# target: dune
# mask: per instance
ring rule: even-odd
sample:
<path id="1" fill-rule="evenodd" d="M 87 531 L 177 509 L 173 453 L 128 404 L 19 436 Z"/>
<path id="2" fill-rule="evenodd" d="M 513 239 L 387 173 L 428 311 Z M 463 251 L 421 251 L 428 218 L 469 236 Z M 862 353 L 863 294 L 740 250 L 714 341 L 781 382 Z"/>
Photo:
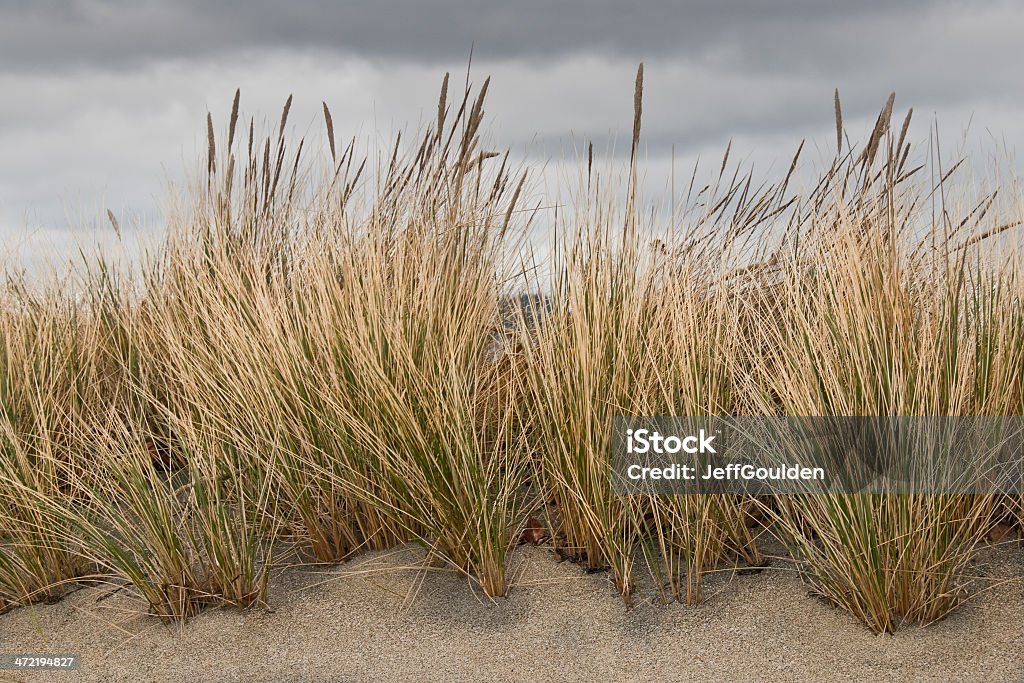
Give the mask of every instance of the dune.
<path id="1" fill-rule="evenodd" d="M 138 613 L 145 606 L 124 592 L 111 595 L 107 588 L 84 588 L 56 604 L 17 609 L 0 617 L 1 651 L 70 652 L 81 655 L 80 671 L 59 673 L 0 672 L 0 680 L 149 681 L 486 681 L 929 680 L 1013 681 L 1024 677 L 1024 581 L 1024 549 L 1013 543 L 983 550 L 971 569 L 976 578 L 965 604 L 938 623 L 877 636 L 845 612 L 815 597 L 787 563 L 778 559 L 757 574 L 721 573 L 708 578 L 704 603 L 696 607 L 657 604 L 649 587 L 641 587 L 629 608 L 616 593 L 606 573 L 588 573 L 568 562 L 558 563 L 548 548 L 523 546 L 513 555 L 513 586 L 508 598 L 490 600 L 453 572 L 422 569 L 422 553 L 411 546 L 391 552 L 365 554 L 337 568 L 293 567 L 274 574 L 269 608 L 248 611 L 210 609 L 178 627 Z"/>

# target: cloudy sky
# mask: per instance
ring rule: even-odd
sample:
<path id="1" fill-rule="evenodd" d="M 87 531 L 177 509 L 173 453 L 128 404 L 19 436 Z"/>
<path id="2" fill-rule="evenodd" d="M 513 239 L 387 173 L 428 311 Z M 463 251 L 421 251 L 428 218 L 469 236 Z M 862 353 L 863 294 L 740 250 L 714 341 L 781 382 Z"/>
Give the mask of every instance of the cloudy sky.
<path id="1" fill-rule="evenodd" d="M 1012 154 L 1024 143 L 1024 88 L 1020 87 L 1020 36 L 1024 35 L 1024 3 L 992 1 L 875 0 L 832 2 L 825 0 L 663 0 L 631 3 L 620 0 L 440 0 L 385 0 L 342 2 L 323 0 L 0 0 L 0 258 L 28 264 L 112 236 L 101 218 L 110 207 L 134 235 L 159 234 L 168 184 L 185 178 L 204 144 L 205 112 L 224 122 L 235 87 L 242 88 L 244 112 L 272 120 L 289 94 L 296 95 L 291 119 L 296 134 L 320 135 L 320 100 L 330 104 L 339 136 L 381 137 L 434 116 L 437 89 L 445 70 L 462 76 L 473 45 L 473 80 L 492 75 L 488 125 L 492 139 L 534 164 L 557 168 L 589 139 L 608 158 L 626 152 L 631 123 L 632 84 L 637 62 L 646 62 L 644 137 L 647 179 L 665 177 L 673 155 L 682 168 L 698 157 L 718 159 L 730 138 L 739 157 L 760 167 L 785 166 L 802 138 L 825 153 L 833 146 L 832 91 L 839 87 L 850 137 L 863 136 L 890 91 L 897 92 L 897 111 L 915 107 L 914 139 L 925 140 L 935 119 L 951 152 L 963 143 L 989 154 L 1006 150 L 1010 167 L 1021 170 Z"/>

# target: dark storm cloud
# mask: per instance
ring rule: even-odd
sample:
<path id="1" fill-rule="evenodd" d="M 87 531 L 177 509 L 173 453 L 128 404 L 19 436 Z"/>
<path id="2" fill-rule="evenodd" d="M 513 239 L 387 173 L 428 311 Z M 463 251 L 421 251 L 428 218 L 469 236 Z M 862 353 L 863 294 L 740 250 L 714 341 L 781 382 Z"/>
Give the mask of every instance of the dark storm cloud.
<path id="1" fill-rule="evenodd" d="M 657 84 L 680 102 L 696 99 L 704 102 L 747 101 L 728 118 L 715 117 L 718 126 L 765 115 L 763 103 L 751 103 L 751 92 L 730 93 L 729 89 L 744 81 L 761 97 L 778 100 L 764 123 L 770 130 L 784 123 L 801 124 L 811 110 L 805 104 L 823 99 L 837 86 L 854 113 L 865 113 L 895 89 L 903 101 L 933 107 L 985 99 L 1020 100 L 1024 95 L 1005 87 L 1017 77 L 1012 54 L 1024 25 L 1024 6 L 1008 0 L 981 0 L 967 4 L 942 0 L 708 0 L 633 2 L 621 0 L 521 0 L 497 2 L 470 0 L 389 0 L 338 2 L 331 0 L 202 0 L 0 0 L 0 72 L 44 75 L 83 72 L 124 72 L 170 62 L 213 63 L 247 53 L 255 57 L 275 52 L 358 58 L 382 65 L 409 64 L 436 69 L 437 73 L 464 65 L 473 44 L 478 74 L 496 63 L 511 61 L 543 69 L 569 57 L 591 55 L 609 62 L 687 64 L 706 73 L 701 91 L 682 91 L 693 79 Z M 566 90 L 603 86 L 601 71 L 583 75 L 587 83 L 566 84 Z M 9 117 L 18 117 L 18 106 L 12 105 Z M 778 83 L 775 94 L 764 85 Z"/>
<path id="2" fill-rule="evenodd" d="M 98 65 L 119 67 L 157 59 L 191 58 L 249 48 L 316 48 L 382 59 L 430 61 L 465 58 L 472 43 L 486 59 L 543 59 L 570 53 L 588 52 L 635 58 L 672 54 L 701 55 L 725 45 L 750 66 L 781 64 L 816 66 L 831 59 L 837 38 L 870 40 L 871 23 L 884 30 L 884 24 L 920 16 L 938 3 L 921 0 L 834 2 L 815 0 L 665 1 L 634 3 L 617 0 L 521 0 L 485 3 L 472 0 L 377 0 L 370 2 L 228 0 L 219 2 L 132 0 L 8 0 L 0 4 L 0 60 L 9 65 L 37 68 Z M 836 34 L 851 27 L 865 35 Z"/>
<path id="3" fill-rule="evenodd" d="M 1024 90 L 1019 89 L 1018 42 L 1024 31 L 1024 3 L 1005 0 L 954 2 L 939 0 L 721 0 L 630 2 L 623 0 L 471 0 L 346 2 L 311 0 L 0 0 L 0 250 L 34 230 L 21 253 L 49 253 L 70 245 L 69 235 L 91 222 L 107 233 L 106 209 L 142 216 L 159 228 L 166 181 L 181 182 L 204 151 L 206 111 L 222 122 L 236 86 L 242 89 L 245 114 L 275 117 L 288 93 L 296 94 L 291 120 L 299 133 L 322 130 L 320 100 L 329 101 L 337 130 L 369 139 L 431 118 L 443 72 L 462 72 L 474 44 L 474 82 L 492 74 L 487 125 L 497 147 L 509 146 L 537 171 L 563 167 L 572 178 L 573 156 L 589 141 L 611 162 L 623 162 L 632 128 L 632 87 L 637 61 L 646 63 L 642 143 L 646 170 L 655 182 L 671 173 L 670 161 L 717 160 L 731 139 L 733 159 L 747 159 L 761 167 L 787 166 L 800 139 L 809 138 L 805 161 L 819 148 L 826 157 L 834 144 L 832 92 L 838 86 L 843 96 L 844 122 L 854 142 L 863 141 L 889 91 L 896 91 L 898 116 L 910 105 L 917 111 L 910 138 L 928 141 L 933 115 L 942 121 L 949 149 L 972 116 L 975 141 L 991 132 L 1018 150 L 1024 143 L 1018 122 L 1024 113 Z"/>

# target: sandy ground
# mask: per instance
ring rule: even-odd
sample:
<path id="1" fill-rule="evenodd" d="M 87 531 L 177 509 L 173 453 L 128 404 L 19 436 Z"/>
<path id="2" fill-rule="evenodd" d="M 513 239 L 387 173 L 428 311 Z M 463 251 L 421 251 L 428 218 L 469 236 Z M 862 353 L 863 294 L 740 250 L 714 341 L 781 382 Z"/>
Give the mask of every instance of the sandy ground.
<path id="1" fill-rule="evenodd" d="M 843 612 L 817 600 L 783 562 L 756 575 L 712 577 L 706 602 L 699 607 L 659 606 L 642 596 L 627 610 L 603 574 L 587 574 L 569 563 L 557 563 L 546 548 L 522 547 L 515 556 L 516 584 L 511 596 L 495 603 L 473 593 L 466 581 L 449 573 L 411 568 L 422 556 L 413 549 L 364 556 L 334 570 L 288 569 L 273 579 L 270 611 L 209 610 L 180 629 L 130 612 L 140 606 L 125 595 L 96 602 L 108 590 L 81 589 L 57 604 L 18 609 L 0 617 L 0 652 L 73 652 L 83 655 L 79 672 L 21 674 L 0 671 L 0 680 L 29 681 L 426 681 L 685 681 L 723 680 L 1024 681 L 1024 550 L 1017 545 L 984 551 L 972 571 L 981 576 L 970 599 L 948 618 L 927 628 L 908 628 L 893 636 L 876 637 Z"/>

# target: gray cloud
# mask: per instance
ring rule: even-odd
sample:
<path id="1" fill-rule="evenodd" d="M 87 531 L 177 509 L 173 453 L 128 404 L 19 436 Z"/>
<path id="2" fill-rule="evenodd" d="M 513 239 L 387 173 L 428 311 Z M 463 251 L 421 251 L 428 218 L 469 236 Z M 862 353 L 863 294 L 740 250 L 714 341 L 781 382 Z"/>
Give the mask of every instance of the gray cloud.
<path id="1" fill-rule="evenodd" d="M 1024 5 L 993 0 L 969 4 L 921 0 L 830 2 L 819 0 L 763 0 L 625 3 L 620 0 L 527 1 L 484 4 L 473 0 L 350 2 L 87 0 L 0 0 L 0 238 L 40 234 L 41 249 L 52 250 L 62 236 L 87 235 L 81 225 L 102 224 L 106 206 L 158 226 L 167 180 L 180 182 L 201 152 L 206 110 L 223 122 L 235 87 L 242 87 L 244 111 L 273 119 L 287 94 L 296 94 L 292 120 L 297 134 L 320 135 L 319 100 L 329 101 L 340 134 L 373 138 L 432 117 L 437 88 L 445 69 L 462 78 L 470 45 L 475 43 L 474 81 L 493 74 L 488 123 L 496 146 L 510 146 L 532 165 L 553 158 L 549 168 L 568 169 L 560 160 L 590 139 L 606 156 L 621 160 L 631 126 L 633 77 L 638 60 L 647 64 L 643 136 L 649 177 L 659 183 L 673 151 L 682 169 L 699 156 L 718 159 L 728 140 L 735 139 L 734 155 L 761 165 L 785 165 L 801 138 L 831 148 L 833 87 L 842 90 L 846 125 L 855 139 L 865 134 L 889 92 L 895 89 L 899 111 L 913 105 L 918 115 L 911 136 L 926 140 L 932 116 L 937 115 L 953 149 L 966 122 L 974 117 L 974 141 L 1003 136 L 1011 148 L 1024 143 L 1016 122 L 1024 113 L 1024 91 L 1010 86 L 1018 80 L 1017 42 L 1024 31 Z"/>
<path id="2" fill-rule="evenodd" d="M 870 41 L 870 25 L 918 18 L 942 5 L 928 0 L 837 2 L 822 0 L 750 0 L 628 3 L 621 0 L 518 0 L 514 2 L 478 2 L 471 0 L 389 0 L 280 2 L 276 0 L 227 0 L 216 2 L 191 0 L 9 0 L 0 5 L 0 57 L 7 63 L 34 67 L 99 65 L 118 68 L 149 60 L 220 54 L 240 49 L 273 47 L 316 48 L 383 59 L 406 59 L 431 62 L 465 58 L 474 41 L 483 57 L 490 59 L 544 59 L 583 51 L 638 59 L 666 54 L 699 55 L 729 43 L 747 63 L 757 65 L 803 62 L 812 66 L 828 59 L 831 49 L 816 55 L 801 48 L 830 47 L 826 41 L 855 24 L 853 40 Z"/>

